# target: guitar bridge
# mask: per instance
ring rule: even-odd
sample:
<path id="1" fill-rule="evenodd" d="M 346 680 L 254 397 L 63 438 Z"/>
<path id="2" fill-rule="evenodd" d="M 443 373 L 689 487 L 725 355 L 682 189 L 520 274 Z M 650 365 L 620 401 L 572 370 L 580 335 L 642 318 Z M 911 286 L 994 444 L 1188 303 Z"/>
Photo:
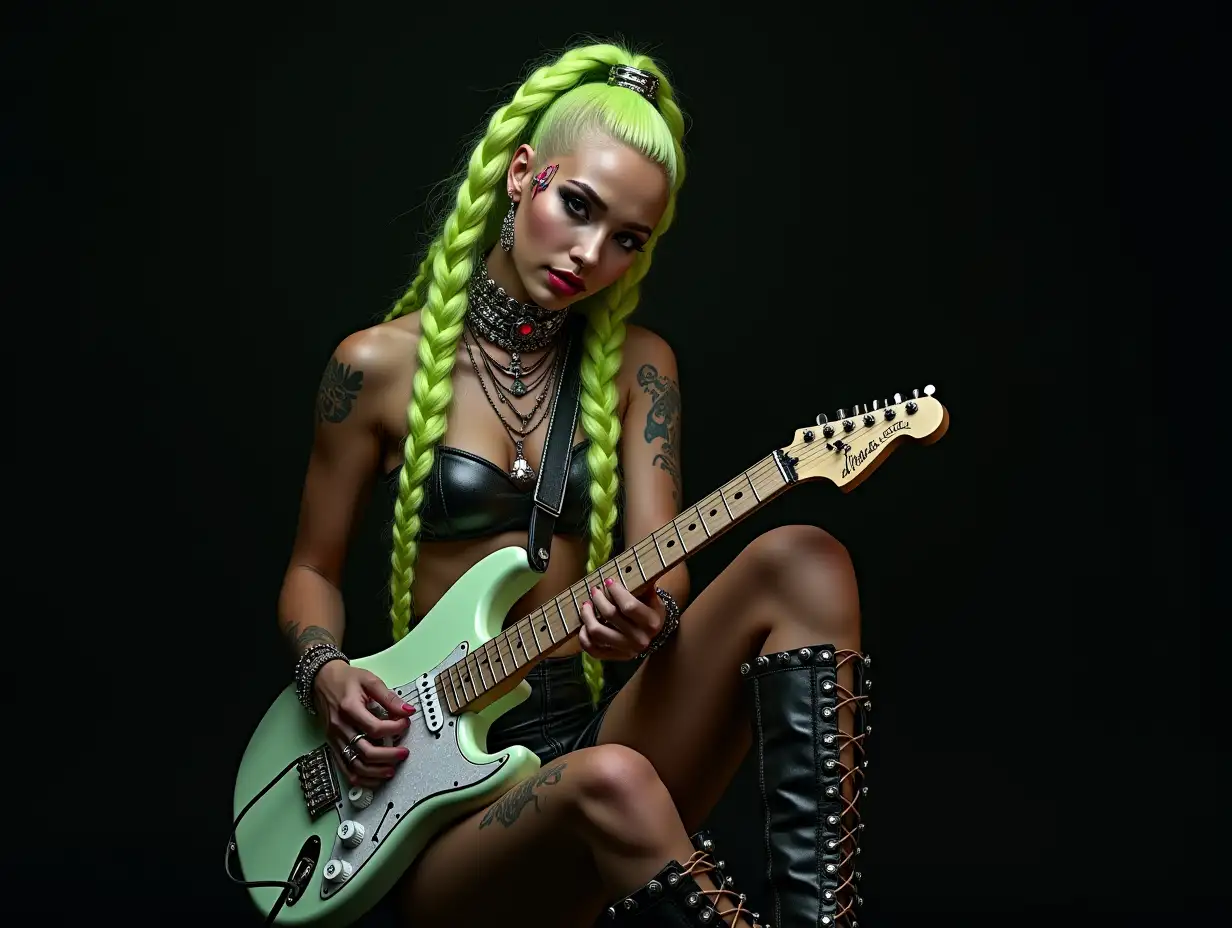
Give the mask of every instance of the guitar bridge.
<path id="1" fill-rule="evenodd" d="M 327 747 L 323 745 L 305 755 L 297 764 L 297 769 L 300 786 L 308 813 L 314 819 L 327 809 L 333 807 L 339 800 L 341 795 L 334 768 L 330 760 Z"/>

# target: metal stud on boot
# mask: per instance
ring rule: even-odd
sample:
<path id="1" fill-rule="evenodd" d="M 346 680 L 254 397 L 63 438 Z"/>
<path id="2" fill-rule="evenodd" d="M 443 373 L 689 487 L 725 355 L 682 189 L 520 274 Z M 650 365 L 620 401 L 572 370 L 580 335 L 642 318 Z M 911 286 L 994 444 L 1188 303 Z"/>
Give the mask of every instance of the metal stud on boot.
<path id="1" fill-rule="evenodd" d="M 673 859 L 647 884 L 612 904 L 599 924 L 645 928 L 736 928 L 773 928 L 748 907 L 746 897 L 732 889 L 732 879 L 722 872 L 724 861 L 716 861 L 712 855 L 714 844 L 706 831 L 690 836 L 696 852 L 683 865 Z M 717 889 L 705 889 L 695 877 L 704 875 L 714 882 Z"/>
<path id="2" fill-rule="evenodd" d="M 854 869 L 863 829 L 859 813 L 865 794 L 865 742 L 872 729 L 866 719 L 872 707 L 866 673 L 872 659 L 863 653 L 823 644 L 759 657 L 739 668 L 750 689 L 762 799 L 767 821 L 766 858 L 772 920 L 781 928 L 816 926 L 823 928 L 858 928 L 856 909 L 862 902 L 856 887 L 860 874 Z M 839 683 L 839 669 L 852 667 L 851 691 Z"/>

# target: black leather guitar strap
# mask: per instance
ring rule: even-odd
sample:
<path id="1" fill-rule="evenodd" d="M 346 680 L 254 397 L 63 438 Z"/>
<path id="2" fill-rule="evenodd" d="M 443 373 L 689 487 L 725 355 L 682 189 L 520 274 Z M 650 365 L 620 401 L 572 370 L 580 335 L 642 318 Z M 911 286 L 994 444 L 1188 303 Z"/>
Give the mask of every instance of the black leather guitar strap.
<path id="1" fill-rule="evenodd" d="M 586 319 L 574 313 L 567 324 L 567 334 L 561 349 L 564 353 L 561 372 L 549 415 L 548 428 L 534 496 L 534 505 L 530 519 L 527 551 L 530 567 L 539 572 L 546 571 L 551 549 L 555 521 L 562 511 L 571 461 L 571 454 L 580 408 L 582 339 Z"/>

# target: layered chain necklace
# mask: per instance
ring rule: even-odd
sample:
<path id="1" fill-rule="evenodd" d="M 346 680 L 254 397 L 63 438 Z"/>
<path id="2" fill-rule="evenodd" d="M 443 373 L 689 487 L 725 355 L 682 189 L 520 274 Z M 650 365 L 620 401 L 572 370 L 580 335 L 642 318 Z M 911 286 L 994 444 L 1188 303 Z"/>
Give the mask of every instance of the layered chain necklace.
<path id="1" fill-rule="evenodd" d="M 521 302 L 512 297 L 489 276 L 485 258 L 481 257 L 469 284 L 469 303 L 466 321 L 474 333 L 510 353 L 509 366 L 499 365 L 500 370 L 514 378 L 509 390 L 516 396 L 523 396 L 529 389 L 521 379 L 532 371 L 522 369 L 521 353 L 536 351 L 553 344 L 565 323 L 567 316 L 566 312 L 546 310 L 532 302 Z"/>
<path id="2" fill-rule="evenodd" d="M 550 405 L 543 404 L 560 374 L 560 356 L 557 337 L 566 322 L 567 312 L 546 310 L 531 302 L 523 303 L 511 297 L 489 277 L 486 262 L 481 258 L 469 286 L 469 302 L 463 339 L 470 362 L 486 398 L 515 447 L 515 458 L 508 477 L 522 489 L 534 483 L 537 475 L 524 456 L 525 439 L 546 421 Z M 513 398 L 524 396 L 542 386 L 530 411 L 523 414 L 513 403 Z M 484 348 L 482 341 L 487 341 L 510 353 L 509 364 L 503 364 Z M 528 366 L 523 367 L 521 353 L 540 350 L 550 346 L 549 350 Z M 501 411 L 503 405 L 520 423 L 514 426 Z M 478 361 L 467 332 L 473 336 L 480 356 Z M 491 382 L 491 392 L 481 370 L 480 361 Z M 510 380 L 507 386 L 501 383 L 501 376 Z"/>

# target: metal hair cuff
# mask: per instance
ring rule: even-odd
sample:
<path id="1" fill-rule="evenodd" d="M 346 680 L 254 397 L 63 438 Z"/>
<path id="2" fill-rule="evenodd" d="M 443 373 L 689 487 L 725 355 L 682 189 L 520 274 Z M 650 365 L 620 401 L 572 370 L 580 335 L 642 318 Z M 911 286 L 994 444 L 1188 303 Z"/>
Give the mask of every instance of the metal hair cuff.
<path id="1" fill-rule="evenodd" d="M 607 84 L 625 88 L 638 93 L 651 102 L 655 103 L 660 80 L 651 73 L 625 65 L 614 65 L 610 70 Z"/>

